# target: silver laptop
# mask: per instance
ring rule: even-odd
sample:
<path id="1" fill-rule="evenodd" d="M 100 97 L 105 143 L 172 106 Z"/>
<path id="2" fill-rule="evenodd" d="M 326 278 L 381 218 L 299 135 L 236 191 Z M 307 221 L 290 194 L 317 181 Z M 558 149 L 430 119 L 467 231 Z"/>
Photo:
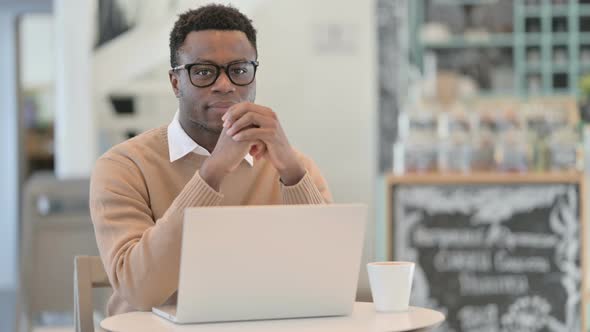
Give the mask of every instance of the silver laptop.
<path id="1" fill-rule="evenodd" d="M 156 314 L 177 323 L 193 323 L 347 315 L 351 313 L 355 301 L 367 216 L 367 207 L 363 205 L 331 205 L 258 206 L 189 208 L 185 211 L 177 305 L 156 307 L 151 310 Z"/>

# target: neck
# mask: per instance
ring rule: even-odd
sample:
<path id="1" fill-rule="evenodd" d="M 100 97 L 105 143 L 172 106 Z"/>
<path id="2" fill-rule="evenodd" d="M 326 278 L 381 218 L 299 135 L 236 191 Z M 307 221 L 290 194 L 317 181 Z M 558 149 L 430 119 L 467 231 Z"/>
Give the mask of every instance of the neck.
<path id="1" fill-rule="evenodd" d="M 185 121 L 180 121 L 180 124 L 183 129 L 191 139 L 211 153 L 214 149 L 219 138 L 220 133 L 202 124 L 197 122 L 187 121 L 188 125 Z"/>

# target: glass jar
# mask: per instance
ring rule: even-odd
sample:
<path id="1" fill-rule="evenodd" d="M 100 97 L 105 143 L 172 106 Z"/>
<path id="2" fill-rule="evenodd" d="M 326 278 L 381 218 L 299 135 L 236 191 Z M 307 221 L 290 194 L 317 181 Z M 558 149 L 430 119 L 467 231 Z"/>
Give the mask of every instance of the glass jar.
<path id="1" fill-rule="evenodd" d="M 471 169 L 471 155 L 472 149 L 469 141 L 470 127 L 465 116 L 454 114 L 443 113 L 439 118 L 439 131 L 438 154 L 437 166 L 439 171 L 444 172 L 448 171 L 453 172 L 469 172 Z"/>
<path id="2" fill-rule="evenodd" d="M 471 143 L 471 170 L 476 172 L 487 171 L 492 171 L 495 167 L 494 153 L 495 137 L 494 130 L 495 126 L 491 118 L 485 114 L 475 113 L 471 119 L 471 137 L 470 135 Z"/>
<path id="3" fill-rule="evenodd" d="M 580 156 L 580 141 L 578 133 L 572 127 L 565 127 L 553 132 L 550 136 L 547 143 L 548 149 L 548 168 L 552 171 L 567 171 L 576 170 L 578 167 Z"/>
<path id="4" fill-rule="evenodd" d="M 408 172 L 428 172 L 436 170 L 437 159 L 436 142 L 437 144 L 436 134 L 437 122 L 432 112 L 415 112 L 408 115 L 409 123 L 409 131 L 407 136 L 404 140 L 404 169 Z"/>
<path id="5" fill-rule="evenodd" d="M 496 143 L 494 149 L 494 157 L 497 170 L 504 172 L 525 172 L 531 169 L 531 165 L 532 153 L 526 133 L 521 127 L 511 121 L 502 119 L 496 123 Z"/>

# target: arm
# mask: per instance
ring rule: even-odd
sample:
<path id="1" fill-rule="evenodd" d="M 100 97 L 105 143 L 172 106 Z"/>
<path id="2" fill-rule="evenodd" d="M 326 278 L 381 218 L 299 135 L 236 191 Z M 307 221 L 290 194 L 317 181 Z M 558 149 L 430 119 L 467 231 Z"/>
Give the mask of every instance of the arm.
<path id="1" fill-rule="evenodd" d="M 311 159 L 296 151 L 297 155 L 302 162 L 306 171 L 304 176 L 296 185 L 288 186 L 281 184 L 281 189 L 283 196 L 283 200 L 285 204 L 324 204 L 333 202 L 333 198 L 326 182 L 316 164 Z"/>
<path id="2" fill-rule="evenodd" d="M 178 280 L 183 211 L 187 206 L 217 206 L 223 197 L 206 184 L 197 172 L 174 200 L 162 218 L 154 220 L 150 209 L 148 195 L 144 179 L 138 168 L 131 161 L 107 159 L 103 157 L 97 161 L 91 180 L 90 195 L 90 209 L 99 251 L 112 286 L 126 301 L 138 310 L 148 310 L 163 303 L 176 291 Z"/>
<path id="3" fill-rule="evenodd" d="M 257 156 L 267 158 L 278 171 L 282 185 L 283 202 L 287 204 L 322 204 L 332 202 L 332 198 L 326 183 L 314 162 L 292 148 L 275 112 L 269 108 L 244 101 L 233 106 L 223 115 L 225 133 L 221 136 L 230 136 L 235 142 L 254 141 L 263 142 L 264 150 Z"/>

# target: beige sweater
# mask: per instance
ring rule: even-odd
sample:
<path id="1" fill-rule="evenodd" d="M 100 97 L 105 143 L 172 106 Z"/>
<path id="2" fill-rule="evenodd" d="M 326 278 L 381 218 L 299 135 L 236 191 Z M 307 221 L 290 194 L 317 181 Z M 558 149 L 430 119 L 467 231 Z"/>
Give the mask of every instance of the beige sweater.
<path id="1" fill-rule="evenodd" d="M 227 176 L 222 183 L 220 193 L 214 190 L 200 178 L 198 171 L 206 157 L 192 153 L 172 163 L 169 158 L 166 126 L 146 132 L 112 148 L 97 161 L 91 178 L 90 199 L 90 209 L 99 251 L 114 292 L 107 306 L 107 314 L 111 315 L 137 310 L 151 310 L 152 306 L 175 302 L 178 283 L 183 212 L 186 207 L 208 206 L 291 204 L 321 204 L 332 200 L 328 187 L 313 161 L 299 154 L 308 172 L 298 184 L 291 186 L 282 186 L 277 172 L 270 162 L 263 159 L 255 161 L 253 167 L 244 160 L 237 170 Z"/>

